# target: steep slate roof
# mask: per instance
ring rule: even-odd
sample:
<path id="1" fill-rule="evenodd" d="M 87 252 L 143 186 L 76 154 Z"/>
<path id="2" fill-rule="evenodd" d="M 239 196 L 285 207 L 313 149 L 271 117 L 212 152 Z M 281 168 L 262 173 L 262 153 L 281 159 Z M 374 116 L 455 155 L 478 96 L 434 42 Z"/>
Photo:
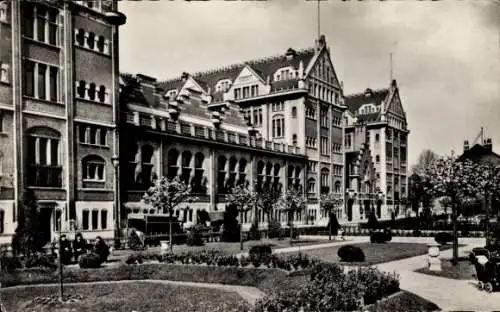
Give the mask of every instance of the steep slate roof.
<path id="1" fill-rule="evenodd" d="M 361 106 L 365 104 L 374 104 L 378 106 L 385 100 L 389 93 L 389 89 L 385 88 L 386 89 L 380 89 L 374 90 L 368 89 L 363 92 L 345 96 L 345 104 L 352 113 L 356 113 Z M 369 96 L 365 95 L 368 93 L 370 94 Z"/>
<path id="2" fill-rule="evenodd" d="M 281 68 L 291 66 L 298 70 L 301 60 L 305 69 L 315 54 L 314 48 L 296 51 L 294 57 L 290 59 L 284 54 L 278 56 L 249 61 L 205 72 L 195 73 L 192 76 L 206 92 L 214 93 L 216 92 L 215 87 L 218 81 L 225 79 L 234 81 L 245 66 L 249 66 L 266 82 L 269 76 L 272 86 L 272 90 L 275 90 L 291 88 L 293 85 L 297 85 L 297 81 L 294 79 L 283 81 L 279 81 L 277 86 L 273 88 L 273 78 L 276 71 Z M 178 89 L 183 85 L 181 77 L 162 82 L 158 85 L 166 91 L 174 89 Z"/>

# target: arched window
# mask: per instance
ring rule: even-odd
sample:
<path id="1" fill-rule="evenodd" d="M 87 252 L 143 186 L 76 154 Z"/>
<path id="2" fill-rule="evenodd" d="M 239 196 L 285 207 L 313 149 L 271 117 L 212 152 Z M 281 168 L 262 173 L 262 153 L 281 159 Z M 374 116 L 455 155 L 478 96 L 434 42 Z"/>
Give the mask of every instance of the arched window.
<path id="1" fill-rule="evenodd" d="M 291 113 L 291 117 L 294 118 L 298 117 L 297 116 L 297 109 L 294 105 L 294 107 L 292 107 Z"/>
<path id="2" fill-rule="evenodd" d="M 225 194 L 226 192 L 225 186 L 226 176 L 226 166 L 227 158 L 223 156 L 219 156 L 218 161 L 218 193 L 221 194 Z"/>
<path id="3" fill-rule="evenodd" d="M 284 120 L 284 116 L 282 115 L 274 115 L 272 119 L 272 134 L 273 138 L 279 138 L 284 137 L 285 125 Z"/>
<path id="4" fill-rule="evenodd" d="M 100 102 L 105 103 L 107 98 L 106 97 L 106 87 L 102 85 L 99 88 L 97 93 L 98 99 Z"/>
<path id="5" fill-rule="evenodd" d="M 315 193 L 315 180 L 313 178 L 309 178 L 311 179 L 308 179 L 307 188 L 308 193 Z"/>
<path id="6" fill-rule="evenodd" d="M 93 83 L 92 82 L 89 86 L 88 91 L 88 98 L 93 101 L 96 99 L 96 85 Z"/>
<path id="7" fill-rule="evenodd" d="M 176 149 L 172 149 L 168 152 L 167 157 L 167 163 L 168 167 L 167 178 L 171 180 L 175 178 L 178 174 L 178 170 L 179 168 L 178 163 L 179 153 Z"/>
<path id="8" fill-rule="evenodd" d="M 257 187 L 259 191 L 263 186 L 264 178 L 265 174 L 264 170 L 265 165 L 263 161 L 259 161 L 257 165 Z"/>
<path id="9" fill-rule="evenodd" d="M 191 172 L 191 162 L 192 156 L 191 152 L 185 150 L 182 154 L 182 173 L 181 180 L 187 185 L 189 185 Z"/>
<path id="10" fill-rule="evenodd" d="M 206 192 L 206 188 L 202 185 L 203 179 L 204 170 L 203 166 L 204 160 L 204 155 L 199 152 L 195 154 L 195 161 L 194 159 L 195 167 L 195 171 L 194 178 L 192 184 L 192 189 L 194 193 L 204 193 Z"/>
<path id="11" fill-rule="evenodd" d="M 27 163 L 28 167 L 27 174 L 28 175 L 27 180 L 29 186 L 54 187 L 62 187 L 62 167 L 60 163 L 59 149 L 60 143 L 60 133 L 53 129 L 45 127 L 35 127 L 27 130 L 27 142 L 26 146 L 27 152 Z"/>
<path id="12" fill-rule="evenodd" d="M 234 187 L 236 182 L 237 171 L 237 167 L 236 169 L 238 163 L 237 159 L 235 157 L 231 157 L 229 161 L 229 175 L 227 183 L 226 188 L 228 191 Z"/>
<path id="13" fill-rule="evenodd" d="M 273 185 L 272 184 L 273 189 L 279 189 L 280 183 L 280 173 L 281 167 L 279 164 L 275 164 L 274 166 L 274 170 Z"/>
<path id="14" fill-rule="evenodd" d="M 95 47 L 95 34 L 92 32 L 91 31 L 88 35 L 87 40 L 87 44 L 89 48 L 93 50 Z"/>
<path id="15" fill-rule="evenodd" d="M 82 158 L 82 177 L 84 181 L 103 182 L 105 181 L 105 160 L 99 156 L 95 155 L 90 155 Z"/>
<path id="16" fill-rule="evenodd" d="M 322 194 L 326 194 L 330 192 L 330 174 L 328 169 L 327 168 L 323 168 L 321 171 L 321 192 Z"/>
<path id="17" fill-rule="evenodd" d="M 299 192 L 302 188 L 301 177 L 300 177 L 302 170 L 303 169 L 299 166 L 298 165 L 295 169 L 294 174 L 295 174 L 294 189 L 298 190 Z"/>
<path id="18" fill-rule="evenodd" d="M 141 173 L 142 181 L 141 181 L 144 188 L 149 188 L 153 179 L 153 160 L 154 148 L 150 145 L 146 144 L 141 147 Z"/>
<path id="19" fill-rule="evenodd" d="M 266 165 L 266 176 L 264 184 L 264 189 L 269 190 L 272 184 L 273 172 L 273 167 L 272 163 L 268 162 Z"/>
<path id="20" fill-rule="evenodd" d="M 334 187 L 334 192 L 337 193 L 341 193 L 341 183 L 340 181 L 336 181 Z"/>
<path id="21" fill-rule="evenodd" d="M 80 98 L 85 98 L 86 86 L 86 82 L 82 80 L 78 82 L 78 86 L 76 92 L 77 90 L 77 96 Z"/>
<path id="22" fill-rule="evenodd" d="M 292 137 L 292 143 L 293 145 L 297 145 L 297 134 L 293 134 Z"/>
<path id="23" fill-rule="evenodd" d="M 290 165 L 288 167 L 288 188 L 289 188 L 293 187 L 294 181 L 294 166 Z"/>
<path id="24" fill-rule="evenodd" d="M 388 185 L 390 186 L 387 186 L 387 197 L 392 197 L 392 186 Z"/>
<path id="25" fill-rule="evenodd" d="M 76 38 L 75 36 L 76 43 L 81 46 L 85 45 L 84 44 L 85 36 L 85 31 L 82 29 L 78 29 L 76 32 Z"/>
<path id="26" fill-rule="evenodd" d="M 99 36 L 97 42 L 97 48 L 99 52 L 104 52 L 104 48 L 105 38 L 103 36 Z"/>
<path id="27" fill-rule="evenodd" d="M 246 181 L 246 169 L 247 163 L 246 159 L 242 158 L 239 162 L 239 170 L 238 168 L 239 174 L 238 181 L 238 185 L 244 185 Z"/>

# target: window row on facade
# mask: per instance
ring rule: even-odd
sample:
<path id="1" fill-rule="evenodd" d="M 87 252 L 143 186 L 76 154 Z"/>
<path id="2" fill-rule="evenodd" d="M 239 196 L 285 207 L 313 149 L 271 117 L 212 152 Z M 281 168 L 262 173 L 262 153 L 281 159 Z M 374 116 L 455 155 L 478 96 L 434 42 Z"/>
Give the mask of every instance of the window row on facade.
<path id="1" fill-rule="evenodd" d="M 75 29 L 75 44 L 81 47 L 105 54 L 110 54 L 110 40 L 101 35 L 98 35 L 92 32 L 87 32 L 83 29 Z"/>
<path id="2" fill-rule="evenodd" d="M 108 211 L 103 209 L 83 209 L 82 212 L 82 218 L 81 222 L 82 230 L 104 230 L 108 229 Z"/>
<path id="3" fill-rule="evenodd" d="M 283 115 L 274 115 L 272 121 L 272 137 L 275 138 L 280 138 L 284 137 L 285 133 L 285 119 Z"/>
<path id="4" fill-rule="evenodd" d="M 250 97 L 254 97 L 259 95 L 259 90 L 258 85 L 250 85 L 252 86 L 248 86 L 236 88 L 234 90 L 234 98 L 237 99 L 241 99 Z"/>
<path id="5" fill-rule="evenodd" d="M 89 83 L 85 81 L 77 81 L 76 84 L 76 98 L 84 99 L 86 100 L 110 104 L 110 89 L 105 87 L 104 85 L 97 86 L 95 83 Z"/>

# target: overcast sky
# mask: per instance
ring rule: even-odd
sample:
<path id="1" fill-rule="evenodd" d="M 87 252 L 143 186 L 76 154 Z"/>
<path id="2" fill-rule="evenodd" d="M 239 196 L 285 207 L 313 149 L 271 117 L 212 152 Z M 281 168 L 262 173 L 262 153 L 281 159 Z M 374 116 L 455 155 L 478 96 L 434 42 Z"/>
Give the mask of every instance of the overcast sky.
<path id="1" fill-rule="evenodd" d="M 421 150 L 428 148 L 442 155 L 451 151 L 462 152 L 464 139 L 474 140 L 483 125 L 487 136 L 492 137 L 495 151 L 500 154 L 500 2 L 485 0 L 431 2 L 427 1 L 348 2 L 332 1 L 321 2 L 321 32 L 326 35 L 327 44 L 331 47 L 332 60 L 339 79 L 343 81 L 346 94 L 362 91 L 367 88 L 382 88 L 388 86 L 390 78 L 389 54 L 393 53 L 394 76 L 398 82 L 411 133 L 409 139 L 409 163 L 414 164 Z M 300 0 L 182 2 L 184 1 L 120 1 L 120 10 L 127 15 L 127 24 L 120 28 L 120 67 L 121 72 L 141 73 L 163 79 L 177 77 L 182 71 L 193 72 L 210 69 L 247 60 L 284 53 L 289 46 L 298 49 L 312 46 L 317 35 L 317 3 Z"/>

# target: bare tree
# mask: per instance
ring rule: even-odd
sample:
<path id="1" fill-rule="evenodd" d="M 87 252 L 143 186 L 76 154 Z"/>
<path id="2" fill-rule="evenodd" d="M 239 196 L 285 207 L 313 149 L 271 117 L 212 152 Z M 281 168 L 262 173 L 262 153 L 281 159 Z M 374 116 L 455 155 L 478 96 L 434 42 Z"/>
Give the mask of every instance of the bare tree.
<path id="1" fill-rule="evenodd" d="M 412 173 L 415 173 L 420 175 L 424 173 L 426 170 L 432 166 L 434 162 L 440 158 L 437 154 L 432 151 L 433 150 L 426 149 L 421 152 L 417 160 L 417 163 L 413 166 L 412 167 Z"/>

